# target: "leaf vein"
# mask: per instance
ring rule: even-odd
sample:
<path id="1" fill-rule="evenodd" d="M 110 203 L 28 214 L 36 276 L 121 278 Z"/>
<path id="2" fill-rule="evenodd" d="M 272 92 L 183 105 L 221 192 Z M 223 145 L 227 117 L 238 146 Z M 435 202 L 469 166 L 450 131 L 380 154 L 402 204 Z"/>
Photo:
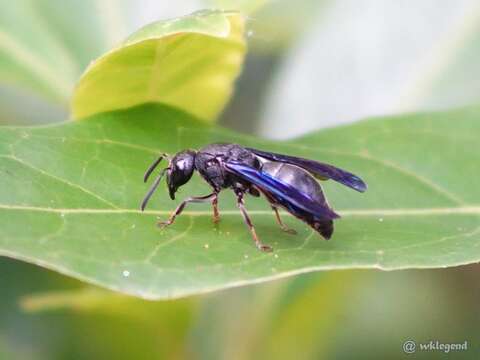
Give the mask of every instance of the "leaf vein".
<path id="1" fill-rule="evenodd" d="M 81 186 L 77 184 L 71 182 L 65 179 L 58 177 L 43 170 L 15 156 L 0 155 L 0 158 L 5 158 L 10 159 L 16 161 L 24 166 L 29 168 L 45 176 L 49 177 L 65 184 L 70 187 L 77 189 L 95 198 L 105 204 L 114 209 L 119 209 L 116 205 L 100 196 Z"/>
<path id="2" fill-rule="evenodd" d="M 452 207 L 424 208 L 379 209 L 351 209 L 339 210 L 340 215 L 345 217 L 358 216 L 418 216 L 441 215 L 480 215 L 480 205 L 473 205 L 471 206 Z M 147 210 L 143 211 L 135 209 L 121 208 L 116 207 L 111 209 L 79 208 L 57 208 L 41 207 L 25 205 L 0 204 L 0 210 L 34 211 L 41 212 L 75 214 L 120 214 L 171 215 L 171 210 Z M 212 211 L 188 210 L 181 213 L 189 216 L 210 216 Z M 249 213 L 257 215 L 272 215 L 271 211 L 263 210 L 250 210 Z M 222 215 L 238 215 L 238 210 L 222 210 Z"/>

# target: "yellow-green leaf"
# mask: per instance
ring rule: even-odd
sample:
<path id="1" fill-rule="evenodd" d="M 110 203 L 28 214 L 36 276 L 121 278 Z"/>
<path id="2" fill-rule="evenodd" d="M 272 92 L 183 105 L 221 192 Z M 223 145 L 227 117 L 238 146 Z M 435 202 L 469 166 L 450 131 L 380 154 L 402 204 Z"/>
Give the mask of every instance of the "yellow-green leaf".
<path id="1" fill-rule="evenodd" d="M 123 44 L 102 56 L 91 64 L 81 78 L 75 90 L 72 102 L 73 117 L 77 119 L 100 113 L 129 107 L 150 102 L 167 104 L 189 112 L 199 118 L 208 121 L 213 121 L 229 99 L 234 81 L 239 73 L 246 49 L 244 34 L 244 17 L 236 12 L 210 11 L 202 11 L 184 17 L 153 23 L 141 29 L 129 37 Z"/>

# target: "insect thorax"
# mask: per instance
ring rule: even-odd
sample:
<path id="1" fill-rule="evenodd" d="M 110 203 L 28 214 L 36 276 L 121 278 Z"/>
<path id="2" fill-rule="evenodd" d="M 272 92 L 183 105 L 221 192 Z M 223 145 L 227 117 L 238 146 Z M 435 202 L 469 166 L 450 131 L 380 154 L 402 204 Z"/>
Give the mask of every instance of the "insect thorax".
<path id="1" fill-rule="evenodd" d="M 243 183 L 245 182 L 226 172 L 222 164 L 228 161 L 239 161 L 246 165 L 258 168 L 260 165 L 256 156 L 249 151 L 238 145 L 232 144 L 217 143 L 215 144 L 211 144 L 201 149 L 197 154 L 195 160 L 195 167 L 203 178 L 215 189 L 219 191 L 223 188 L 231 187 L 238 183 Z"/>

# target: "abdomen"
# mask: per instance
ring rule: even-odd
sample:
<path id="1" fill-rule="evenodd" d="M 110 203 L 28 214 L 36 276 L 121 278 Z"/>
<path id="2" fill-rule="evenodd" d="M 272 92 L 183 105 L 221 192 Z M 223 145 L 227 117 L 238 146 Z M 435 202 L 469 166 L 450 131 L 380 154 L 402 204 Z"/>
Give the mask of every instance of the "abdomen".
<path id="1" fill-rule="evenodd" d="M 297 166 L 279 162 L 270 162 L 270 161 L 263 164 L 262 171 L 267 173 L 279 180 L 290 185 L 301 192 L 307 195 L 314 200 L 320 203 L 327 203 L 321 188 L 316 179 L 305 170 Z"/>
<path id="2" fill-rule="evenodd" d="M 314 177 L 309 173 L 303 169 L 294 165 L 278 162 L 270 162 L 270 161 L 263 164 L 262 171 L 283 182 L 293 187 L 309 197 L 314 201 L 329 207 L 328 203 L 324 195 L 321 187 Z M 306 212 L 302 212 L 291 208 L 287 203 L 279 203 L 279 205 L 283 207 L 288 211 L 305 222 L 322 235 L 326 239 L 330 239 L 334 228 L 332 219 L 323 219 L 315 214 L 311 214 Z M 275 200 L 274 196 L 270 195 L 274 201 Z"/>

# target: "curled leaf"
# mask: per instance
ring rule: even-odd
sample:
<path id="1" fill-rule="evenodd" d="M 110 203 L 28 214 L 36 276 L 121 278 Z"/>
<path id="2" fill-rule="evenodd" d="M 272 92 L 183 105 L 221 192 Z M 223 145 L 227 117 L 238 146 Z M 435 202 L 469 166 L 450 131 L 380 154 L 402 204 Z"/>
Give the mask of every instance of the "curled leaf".
<path id="1" fill-rule="evenodd" d="M 144 27 L 133 34 L 122 44 L 91 63 L 76 86 L 72 101 L 72 114 L 75 119 L 83 118 L 94 114 L 116 110 L 146 103 L 162 103 L 187 111 L 204 121 L 213 121 L 222 109 L 230 97 L 234 81 L 238 75 L 242 65 L 246 49 L 244 34 L 244 17 L 236 12 L 212 11 L 200 11 L 184 17 L 153 23 Z"/>

